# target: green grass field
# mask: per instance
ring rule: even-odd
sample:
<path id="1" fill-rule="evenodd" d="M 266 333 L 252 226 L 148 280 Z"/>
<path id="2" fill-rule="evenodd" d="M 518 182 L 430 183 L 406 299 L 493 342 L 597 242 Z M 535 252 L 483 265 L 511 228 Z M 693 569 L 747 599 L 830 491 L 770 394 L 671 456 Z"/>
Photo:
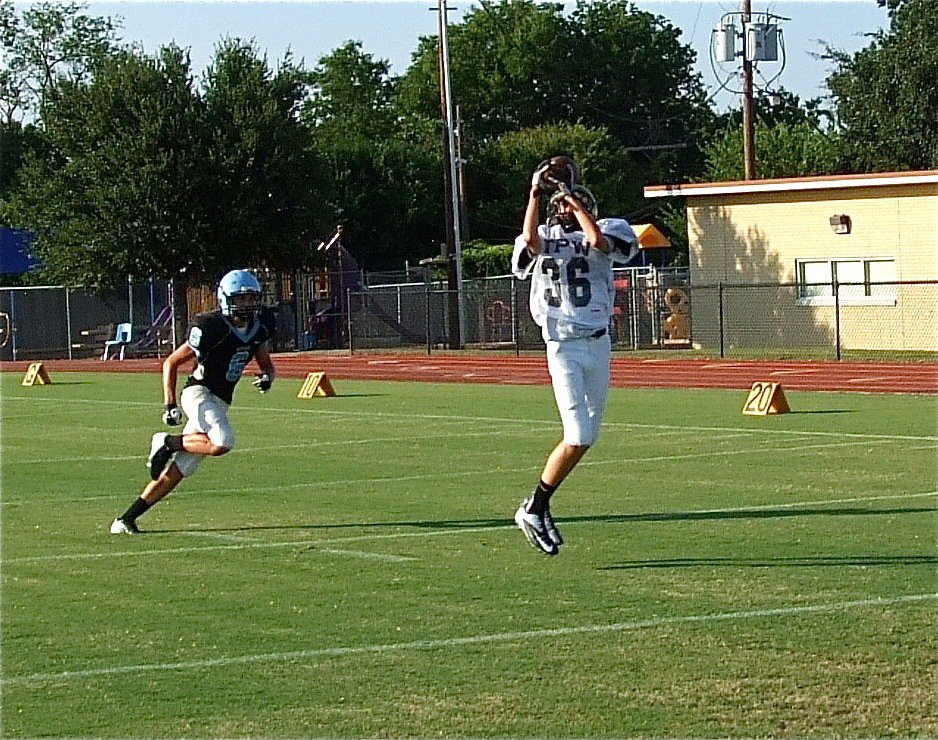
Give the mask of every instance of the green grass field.
<path id="1" fill-rule="evenodd" d="M 107 527 L 141 490 L 150 435 L 161 428 L 160 380 L 156 375 L 54 374 L 52 386 L 22 388 L 20 374 L 2 373 L 2 736 L 139 737 L 669 737 L 938 736 L 938 516 L 938 399 L 931 397 L 789 392 L 793 413 L 776 417 L 742 416 L 745 391 L 612 390 L 603 437 L 555 497 L 553 511 L 568 542 L 558 558 L 546 558 L 530 547 L 510 519 L 560 432 L 550 388 L 337 381 L 338 398 L 298 400 L 299 381 L 281 380 L 267 397 L 242 383 L 232 413 L 239 447 L 224 459 L 205 461 L 199 473 L 139 521 L 145 537 L 110 536 Z"/>

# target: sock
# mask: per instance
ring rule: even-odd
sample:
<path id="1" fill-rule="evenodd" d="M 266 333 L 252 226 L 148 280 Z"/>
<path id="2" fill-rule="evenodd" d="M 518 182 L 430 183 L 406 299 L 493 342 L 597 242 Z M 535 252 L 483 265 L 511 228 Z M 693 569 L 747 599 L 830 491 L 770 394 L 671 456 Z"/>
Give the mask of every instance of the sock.
<path id="1" fill-rule="evenodd" d="M 151 508 L 151 504 L 138 497 L 120 518 L 125 522 L 132 523 L 150 508 Z"/>
<path id="2" fill-rule="evenodd" d="M 540 480 L 534 492 L 528 507 L 528 512 L 540 515 L 548 508 L 550 499 L 560 484 L 552 485 L 547 484 Z"/>
<path id="3" fill-rule="evenodd" d="M 183 451 L 183 435 L 167 435 L 165 442 L 166 447 L 173 452 Z"/>

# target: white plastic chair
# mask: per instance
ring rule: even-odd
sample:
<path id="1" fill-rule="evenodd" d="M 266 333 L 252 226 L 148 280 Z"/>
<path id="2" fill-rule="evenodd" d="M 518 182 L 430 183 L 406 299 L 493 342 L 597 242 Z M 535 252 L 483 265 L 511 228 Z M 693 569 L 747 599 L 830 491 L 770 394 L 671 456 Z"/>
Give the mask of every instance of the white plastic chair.
<path id="1" fill-rule="evenodd" d="M 109 359 L 109 354 L 112 348 L 119 348 L 119 360 L 124 360 L 126 346 L 131 342 L 132 328 L 132 323 L 121 323 L 117 325 L 114 338 L 110 340 L 106 340 L 104 344 L 104 349 L 101 360 L 105 360 Z"/>

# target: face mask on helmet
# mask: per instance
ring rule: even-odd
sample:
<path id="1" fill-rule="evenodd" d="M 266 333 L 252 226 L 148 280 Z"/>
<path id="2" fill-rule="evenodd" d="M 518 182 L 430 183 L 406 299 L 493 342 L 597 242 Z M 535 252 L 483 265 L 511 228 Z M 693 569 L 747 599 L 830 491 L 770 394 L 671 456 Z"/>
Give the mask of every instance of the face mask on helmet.
<path id="1" fill-rule="evenodd" d="M 226 274 L 220 281 L 217 292 L 218 302 L 223 315 L 244 320 L 249 320 L 255 317 L 261 306 L 261 289 L 259 281 L 253 274 L 245 270 L 235 270 Z"/>
<path id="2" fill-rule="evenodd" d="M 565 203 L 563 193 L 558 193 L 551 197 L 548 206 L 548 226 L 559 225 L 566 232 L 575 231 L 580 229 L 579 223 L 574 214 Z M 597 204 L 595 198 L 589 190 L 583 186 L 576 185 L 572 189 L 572 194 L 594 218 L 598 217 Z"/>

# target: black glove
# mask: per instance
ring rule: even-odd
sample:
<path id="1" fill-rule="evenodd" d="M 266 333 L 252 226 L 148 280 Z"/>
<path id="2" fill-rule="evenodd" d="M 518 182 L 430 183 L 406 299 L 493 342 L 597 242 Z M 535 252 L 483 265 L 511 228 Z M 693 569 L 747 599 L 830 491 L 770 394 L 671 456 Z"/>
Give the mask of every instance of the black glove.
<path id="1" fill-rule="evenodd" d="M 267 373 L 255 375 L 253 383 L 261 393 L 266 393 L 272 388 L 272 380 Z"/>
<path id="2" fill-rule="evenodd" d="M 182 420 L 182 416 L 176 404 L 166 404 L 163 416 L 163 422 L 169 426 L 176 426 L 180 424 Z"/>

